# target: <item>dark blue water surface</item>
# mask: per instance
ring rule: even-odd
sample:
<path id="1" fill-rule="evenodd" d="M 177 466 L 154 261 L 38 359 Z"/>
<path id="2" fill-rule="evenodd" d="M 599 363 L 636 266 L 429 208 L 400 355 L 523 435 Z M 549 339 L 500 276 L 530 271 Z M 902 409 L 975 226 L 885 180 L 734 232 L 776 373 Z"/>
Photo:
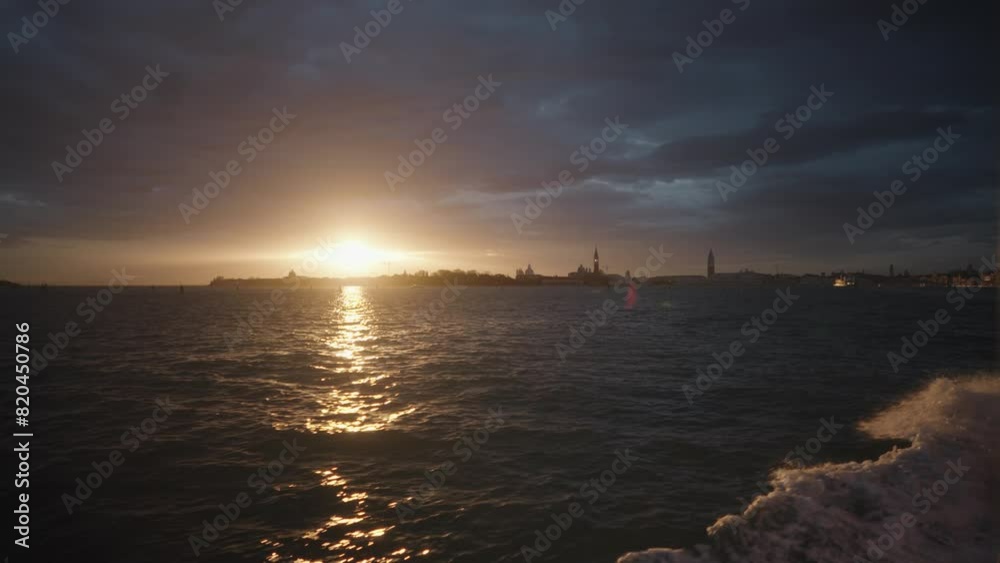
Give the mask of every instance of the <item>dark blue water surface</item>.
<path id="1" fill-rule="evenodd" d="M 439 289 L 287 290 L 271 312 L 269 291 L 129 288 L 93 315 L 85 300 L 100 288 L 23 289 L 3 292 L 5 325 L 29 321 L 35 350 L 72 320 L 82 329 L 47 367 L 31 375 L 32 551 L 45 550 L 56 561 L 170 562 L 185 561 L 525 561 L 520 552 L 574 502 L 583 511 L 535 561 L 608 562 L 627 552 L 659 546 L 687 547 L 707 541 L 705 527 L 742 506 L 792 450 L 816 436 L 823 417 L 846 425 L 814 456 L 814 462 L 874 459 L 894 445 L 862 435 L 854 426 L 940 375 L 994 370 L 996 293 L 981 290 L 957 312 L 943 288 L 902 290 L 791 287 L 795 301 L 754 343 L 743 325 L 775 304 L 775 288 L 642 288 L 631 310 L 614 291 L 583 287 L 466 288 L 445 303 Z M 942 307 L 951 319 L 895 374 L 886 355 Z M 744 353 L 689 402 L 683 389 L 737 340 Z M 81 504 L 67 501 L 79 484 L 117 450 L 123 461 Z M 124 435 L 153 414 L 157 399 L 175 405 L 143 442 Z M 249 504 L 216 535 L 204 527 L 242 494 Z M 587 318 L 611 299 L 613 313 L 592 332 Z M 253 475 L 270 465 L 277 475 L 269 485 Z M 233 341 L 243 319 L 259 327 Z M 3 403 L 13 406 L 13 385 L 7 385 Z M 604 472 L 605 486 L 587 485 Z M 268 313 L 253 317 L 255 300 Z M 281 454 L 292 445 L 305 451 Z"/>

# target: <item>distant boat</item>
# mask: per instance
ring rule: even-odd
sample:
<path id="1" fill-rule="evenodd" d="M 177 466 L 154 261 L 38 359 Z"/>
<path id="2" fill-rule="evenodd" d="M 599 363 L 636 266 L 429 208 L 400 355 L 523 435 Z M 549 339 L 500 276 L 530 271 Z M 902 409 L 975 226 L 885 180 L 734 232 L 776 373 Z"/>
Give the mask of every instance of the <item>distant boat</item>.
<path id="1" fill-rule="evenodd" d="M 854 276 L 849 276 L 841 275 L 834 280 L 833 287 L 853 287 L 857 284 Z"/>

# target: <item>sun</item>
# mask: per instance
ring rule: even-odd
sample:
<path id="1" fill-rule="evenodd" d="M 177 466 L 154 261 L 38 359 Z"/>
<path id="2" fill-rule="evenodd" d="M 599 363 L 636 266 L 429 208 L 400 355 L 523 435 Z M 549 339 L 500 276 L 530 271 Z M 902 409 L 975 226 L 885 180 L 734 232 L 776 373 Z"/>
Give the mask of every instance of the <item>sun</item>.
<path id="1" fill-rule="evenodd" d="M 341 243 L 335 247 L 332 258 L 340 265 L 350 265 L 365 264 L 373 261 L 376 257 L 377 252 L 369 247 L 364 243 L 356 240 L 352 240 Z"/>
<path id="2" fill-rule="evenodd" d="M 329 260 L 329 264 L 333 269 L 343 272 L 354 274 L 364 274 L 380 260 L 381 253 L 359 240 L 347 240 L 333 247 Z"/>
<path id="3" fill-rule="evenodd" d="M 404 252 L 381 249 L 370 245 L 358 238 L 346 238 L 340 242 L 327 246 L 325 252 L 305 251 L 295 254 L 301 262 L 303 256 L 314 256 L 323 275 L 342 276 L 367 276 L 383 274 L 388 270 L 391 264 L 394 268 L 405 267 L 408 262 L 408 255 Z"/>

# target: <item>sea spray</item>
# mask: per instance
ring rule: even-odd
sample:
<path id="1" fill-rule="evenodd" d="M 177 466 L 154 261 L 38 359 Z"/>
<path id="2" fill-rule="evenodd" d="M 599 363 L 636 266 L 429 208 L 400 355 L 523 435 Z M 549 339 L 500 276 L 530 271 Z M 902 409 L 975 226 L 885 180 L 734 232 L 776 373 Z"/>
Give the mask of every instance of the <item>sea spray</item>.
<path id="1" fill-rule="evenodd" d="M 813 467 L 780 469 L 771 474 L 772 493 L 757 499 L 743 516 L 726 515 L 707 528 L 712 545 L 699 545 L 692 549 L 655 549 L 623 555 L 618 563 L 714 563 L 719 562 L 774 563 L 792 561 L 810 561 L 820 563 L 864 562 L 935 563 L 943 561 L 992 562 L 1000 545 L 1000 509 L 991 500 L 990 492 L 1000 487 L 1000 452 L 995 448 L 1000 441 L 1000 380 L 993 374 L 957 380 L 938 378 L 921 390 L 860 425 L 861 429 L 876 439 L 911 439 L 910 447 L 896 448 L 873 461 L 822 464 Z"/>

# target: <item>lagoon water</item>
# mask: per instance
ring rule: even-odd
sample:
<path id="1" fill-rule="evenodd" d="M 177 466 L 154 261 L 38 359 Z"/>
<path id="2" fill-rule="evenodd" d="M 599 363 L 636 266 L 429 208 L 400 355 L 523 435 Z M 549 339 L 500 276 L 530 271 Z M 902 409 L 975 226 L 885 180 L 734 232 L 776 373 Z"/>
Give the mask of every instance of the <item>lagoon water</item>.
<path id="1" fill-rule="evenodd" d="M 270 292 L 130 287 L 92 317 L 77 306 L 99 288 L 21 289 L 2 293 L 8 324 L 30 321 L 33 348 L 72 320 L 82 331 L 31 380 L 32 544 L 52 561 L 167 562 L 580 561 L 855 561 L 886 531 L 883 525 L 913 507 L 913 496 L 943 477 L 948 461 L 960 458 L 972 468 L 885 552 L 879 561 L 993 563 L 1000 547 L 996 293 L 982 290 L 957 312 L 945 289 L 884 290 L 791 287 L 797 298 L 754 343 L 743 325 L 773 305 L 776 290 L 643 287 L 632 303 L 610 290 L 584 287 L 468 287 L 452 302 L 421 313 L 440 300 L 440 288 L 292 291 L 238 343 L 225 340 Z M 941 307 L 951 319 L 895 374 L 886 357 Z M 736 341 L 745 349 L 714 381 L 695 379 Z M 88 476 L 117 450 L 124 461 L 94 489 L 78 490 Z M 609 298 L 616 309 L 592 334 L 585 322 Z M 158 422 L 146 423 L 160 399 L 175 406 Z M 732 519 L 762 488 L 746 523 Z M 785 461 L 794 449 L 812 452 L 800 467 Z M 820 434 L 824 419 L 844 428 Z"/>

